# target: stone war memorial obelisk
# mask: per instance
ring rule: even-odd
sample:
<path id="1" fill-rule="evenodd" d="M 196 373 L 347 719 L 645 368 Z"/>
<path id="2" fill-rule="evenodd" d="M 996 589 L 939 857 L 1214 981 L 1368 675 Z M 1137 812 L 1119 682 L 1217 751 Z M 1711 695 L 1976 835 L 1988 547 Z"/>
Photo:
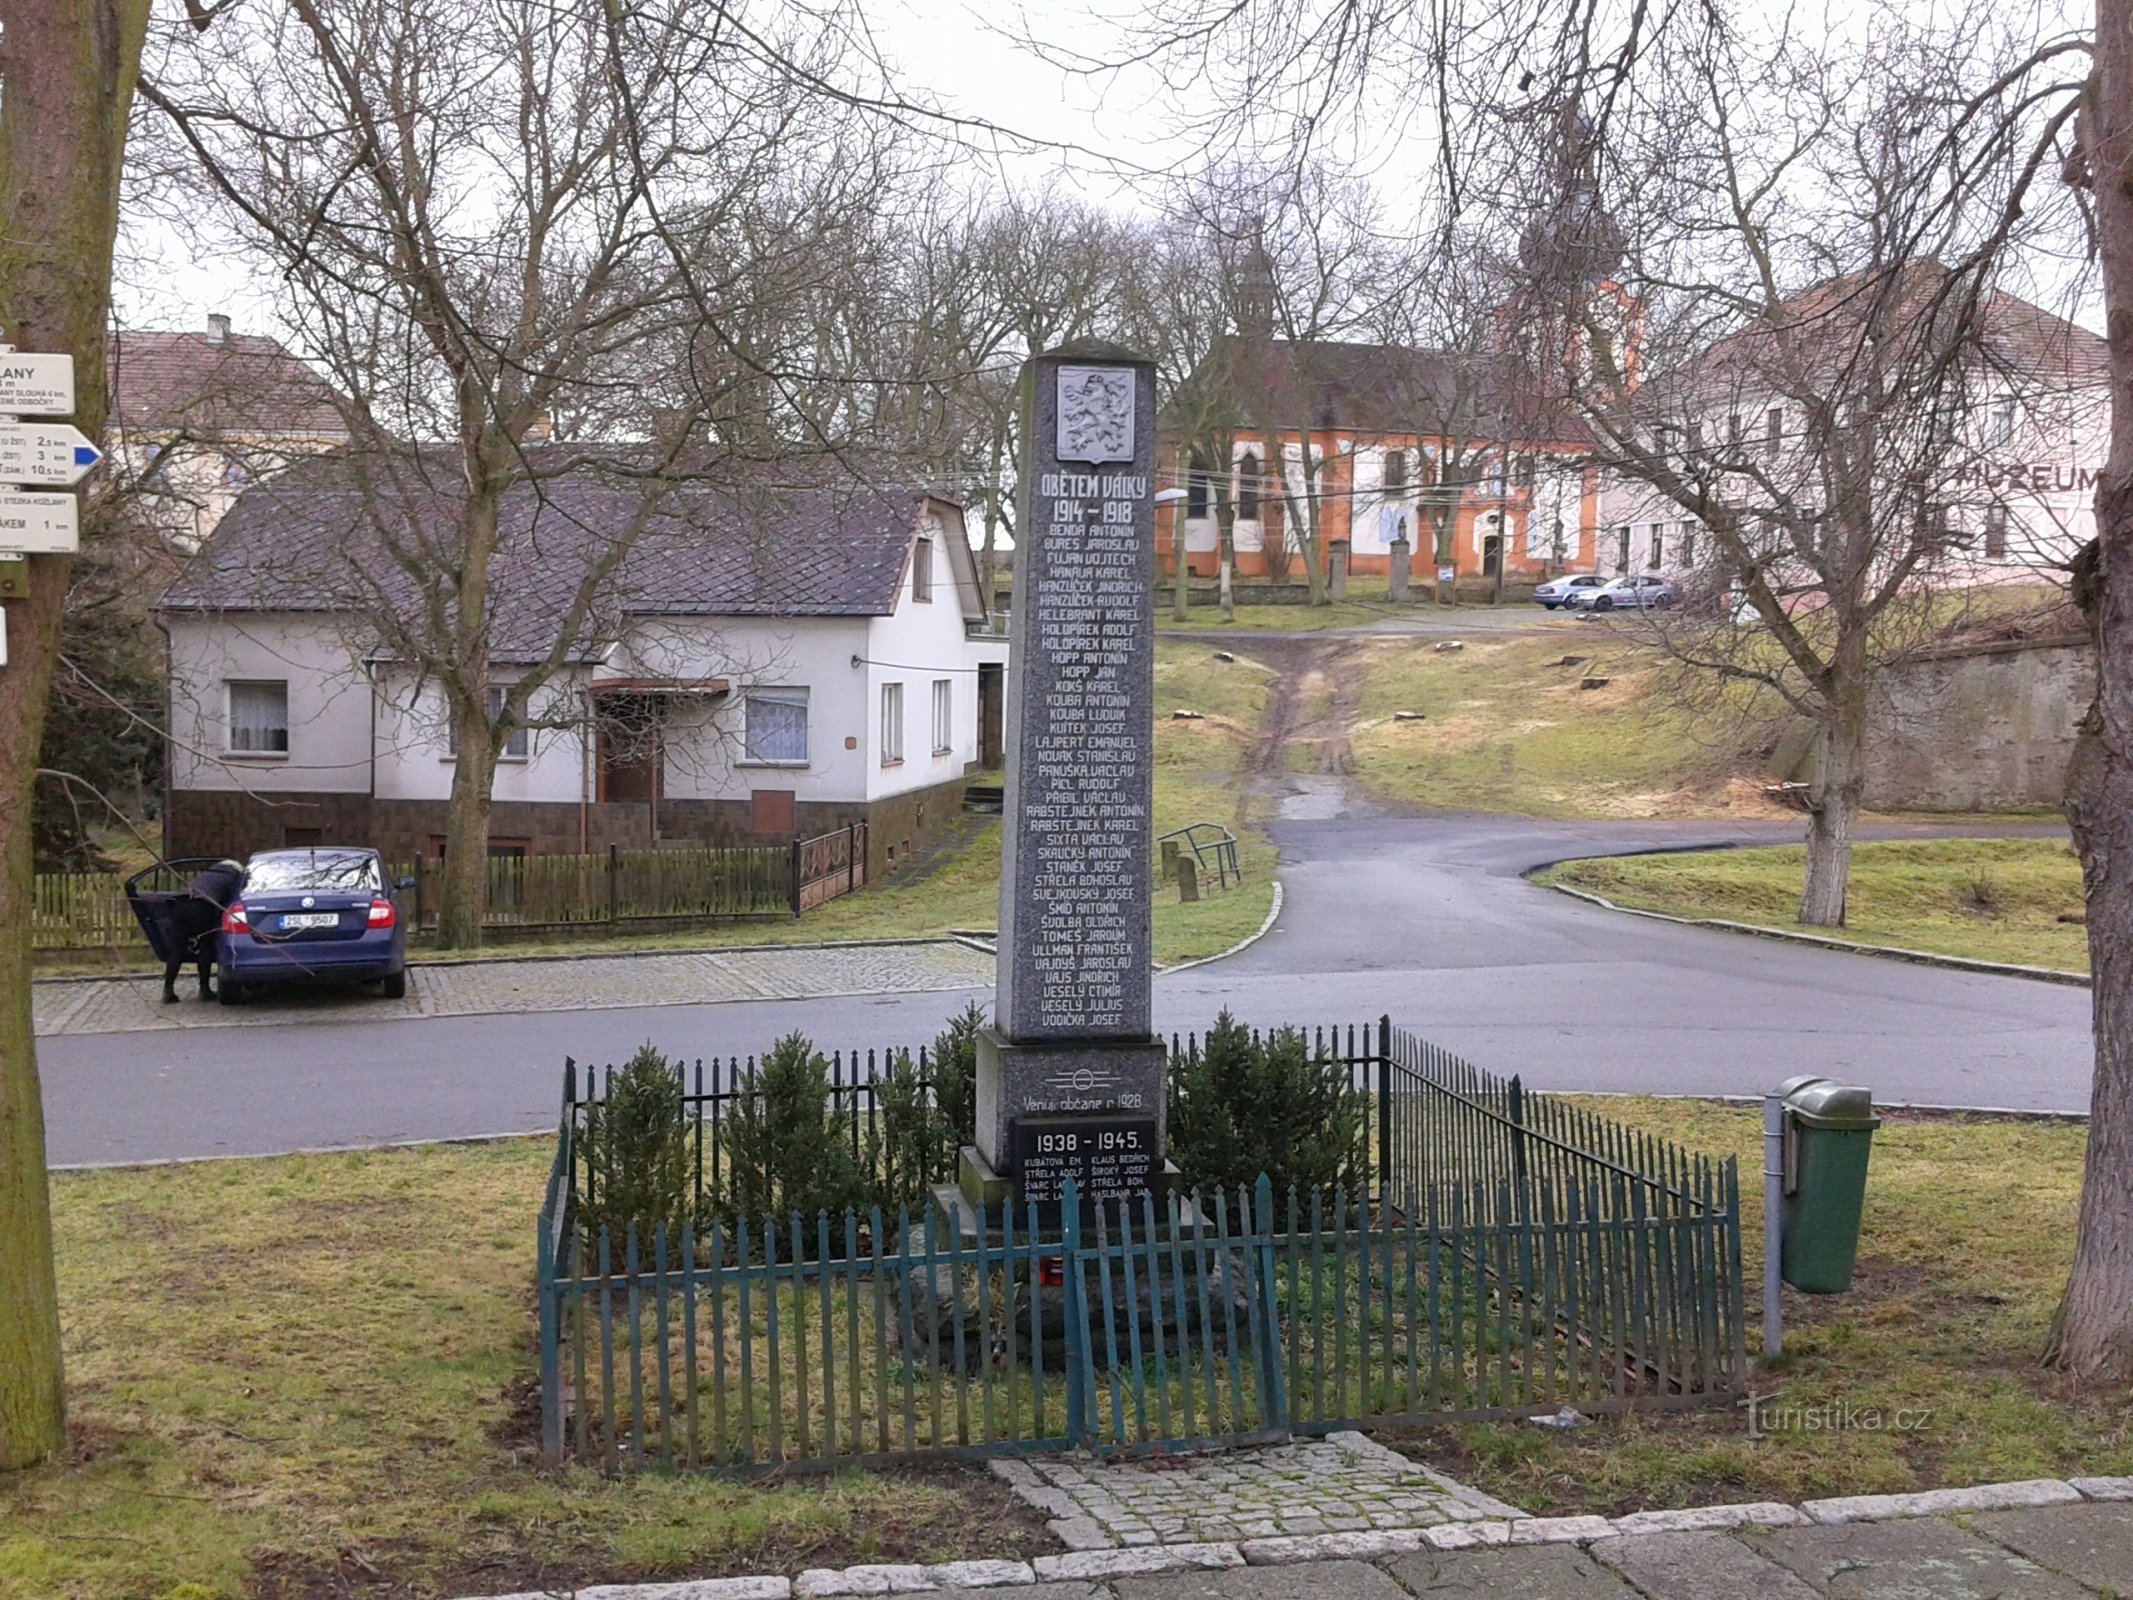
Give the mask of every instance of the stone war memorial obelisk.
<path id="1" fill-rule="evenodd" d="M 1164 1045 L 1151 1033 L 1151 958 L 1155 388 L 1153 364 L 1112 346 L 1079 342 L 1034 357 L 1024 369 L 1025 468 L 1022 472 L 1007 685 L 1005 802 L 995 1018 L 979 1042 L 975 1146 L 962 1152 L 961 1196 L 990 1207 L 1034 1201 L 1044 1223 L 1057 1219 L 1062 1186 L 1071 1176 L 1086 1208 L 1137 1197 L 1164 1178 Z"/>

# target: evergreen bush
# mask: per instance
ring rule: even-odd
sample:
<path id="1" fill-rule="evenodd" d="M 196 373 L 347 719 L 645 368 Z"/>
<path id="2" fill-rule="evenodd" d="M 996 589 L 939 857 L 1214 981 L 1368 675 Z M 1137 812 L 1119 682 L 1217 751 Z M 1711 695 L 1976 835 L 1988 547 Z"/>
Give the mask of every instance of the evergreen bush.
<path id="1" fill-rule="evenodd" d="M 606 1099 L 588 1106 L 584 1138 L 587 1197 L 580 1216 L 596 1242 L 601 1227 L 610 1230 L 615 1266 L 621 1268 L 629 1227 L 636 1227 L 641 1251 L 648 1260 L 661 1223 L 667 1227 L 673 1249 L 678 1249 L 682 1221 L 691 1214 L 694 1177 L 690 1132 L 681 1072 L 648 1042 L 612 1080 Z"/>
<path id="2" fill-rule="evenodd" d="M 1304 1195 L 1346 1183 L 1353 1193 L 1364 1187 L 1368 1095 L 1352 1083 L 1348 1066 L 1329 1054 L 1314 1051 L 1303 1032 L 1289 1027 L 1261 1036 L 1237 1022 L 1225 1008 L 1203 1040 L 1171 1063 L 1168 1093 L 1168 1151 L 1190 1188 L 1204 1192 L 1252 1185 L 1263 1172 L 1281 1196 L 1292 1186 Z"/>
<path id="3" fill-rule="evenodd" d="M 755 1224 L 769 1217 L 784 1225 L 794 1212 L 811 1221 L 818 1210 L 835 1214 L 865 1202 L 867 1185 L 853 1148 L 850 1115 L 834 1104 L 828 1061 L 797 1031 L 777 1042 L 731 1103 L 723 1134 L 726 1169 L 725 1215 Z"/>
<path id="4" fill-rule="evenodd" d="M 986 1018 L 983 1009 L 974 1002 L 950 1021 L 921 1059 L 904 1050 L 894 1056 L 874 1086 L 875 1117 L 869 1141 L 870 1166 L 875 1176 L 875 1194 L 885 1211 L 926 1202 L 932 1185 L 953 1179 L 960 1149 L 975 1138 L 976 1037 Z"/>

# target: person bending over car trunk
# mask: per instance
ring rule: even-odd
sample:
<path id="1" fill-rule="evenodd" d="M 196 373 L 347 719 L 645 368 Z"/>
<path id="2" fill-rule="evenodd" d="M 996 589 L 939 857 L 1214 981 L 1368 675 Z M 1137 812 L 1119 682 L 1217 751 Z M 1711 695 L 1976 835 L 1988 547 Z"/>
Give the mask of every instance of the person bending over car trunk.
<path id="1" fill-rule="evenodd" d="M 166 909 L 170 932 L 170 953 L 164 972 L 163 1003 L 178 1003 L 175 982 L 181 967 L 190 961 L 197 967 L 199 999 L 213 998 L 209 974 L 214 963 L 215 937 L 227 906 L 236 898 L 244 880 L 245 868 L 235 860 L 223 859 L 194 877 L 183 895 L 173 898 Z"/>

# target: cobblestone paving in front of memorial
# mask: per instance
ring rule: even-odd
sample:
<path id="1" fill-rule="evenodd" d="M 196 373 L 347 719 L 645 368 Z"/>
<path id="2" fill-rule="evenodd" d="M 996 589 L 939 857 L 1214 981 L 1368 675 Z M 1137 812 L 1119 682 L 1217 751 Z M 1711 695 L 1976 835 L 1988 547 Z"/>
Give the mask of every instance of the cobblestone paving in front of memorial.
<path id="1" fill-rule="evenodd" d="M 269 991 L 236 1008 L 199 1000 L 190 970 L 180 977 L 178 1005 L 162 1004 L 160 979 L 143 977 L 39 983 L 33 989 L 35 1031 L 42 1036 L 144 1031 L 173 1027 L 220 1027 L 643 1007 L 728 1001 L 796 999 L 989 987 L 993 981 L 992 956 L 956 940 L 917 943 L 714 951 L 655 952 L 626 956 L 412 965 L 407 995 L 401 1000 L 380 1000 L 351 987 Z"/>
<path id="2" fill-rule="evenodd" d="M 1310 1534 L 1416 1528 L 1484 1517 L 1515 1515 L 1510 1507 L 1454 1482 L 1352 1431 L 1321 1439 L 1269 1447 L 1139 1461 L 1058 1460 L 997 1461 L 992 1466 L 1025 1502 L 1048 1514 L 1052 1531 L 1074 1549 L 1213 1542 Z"/>

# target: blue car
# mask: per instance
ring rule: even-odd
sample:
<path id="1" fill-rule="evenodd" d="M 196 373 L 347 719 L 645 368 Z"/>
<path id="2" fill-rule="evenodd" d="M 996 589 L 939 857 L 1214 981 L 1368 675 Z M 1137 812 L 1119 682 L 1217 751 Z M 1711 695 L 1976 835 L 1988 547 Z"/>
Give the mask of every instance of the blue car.
<path id="1" fill-rule="evenodd" d="M 219 1000 L 226 1005 L 238 1005 L 255 987 L 322 981 L 370 981 L 387 999 L 405 996 L 405 924 L 397 894 L 413 880 L 389 881 L 377 851 L 346 846 L 263 851 L 250 857 L 239 896 L 227 907 L 216 942 Z"/>

